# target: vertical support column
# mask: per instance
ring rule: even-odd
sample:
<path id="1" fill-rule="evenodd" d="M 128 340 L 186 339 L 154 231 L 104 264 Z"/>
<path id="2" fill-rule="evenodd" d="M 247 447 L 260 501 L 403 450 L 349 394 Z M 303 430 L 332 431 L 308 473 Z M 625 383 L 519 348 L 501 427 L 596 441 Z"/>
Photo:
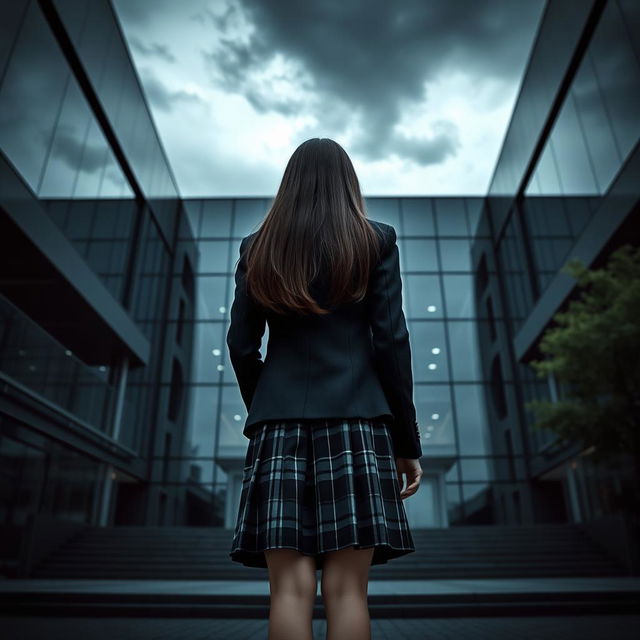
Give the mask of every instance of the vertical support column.
<path id="1" fill-rule="evenodd" d="M 113 418 L 109 429 L 111 437 L 115 440 L 119 438 L 121 427 L 129 364 L 128 358 L 125 355 L 118 364 L 116 388 L 112 414 Z M 105 464 L 102 472 L 102 476 L 99 491 L 99 507 L 97 521 L 98 526 L 108 526 L 110 523 L 111 507 L 113 490 L 113 483 L 116 471 L 112 464 Z"/>
<path id="2" fill-rule="evenodd" d="M 572 522 L 578 523 L 583 521 L 583 517 L 576 479 L 575 470 L 570 462 L 566 466 L 567 473 L 565 477 L 566 481 L 567 494 L 571 517 Z"/>

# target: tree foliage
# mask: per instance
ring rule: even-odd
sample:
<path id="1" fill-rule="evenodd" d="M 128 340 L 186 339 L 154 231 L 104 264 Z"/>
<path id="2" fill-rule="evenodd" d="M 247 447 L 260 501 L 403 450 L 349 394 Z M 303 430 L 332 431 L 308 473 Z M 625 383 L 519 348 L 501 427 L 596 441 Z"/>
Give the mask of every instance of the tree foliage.
<path id="1" fill-rule="evenodd" d="M 534 400 L 525 406 L 535 412 L 535 427 L 553 431 L 562 439 L 581 442 L 585 448 L 593 447 L 593 460 L 602 460 L 624 453 L 631 453 L 637 461 L 640 457 L 640 249 L 625 245 L 612 253 L 603 269 L 587 269 L 579 259 L 569 260 L 561 270 L 576 278 L 575 298 L 570 301 L 566 309 L 555 314 L 550 328 L 544 334 L 538 346 L 544 358 L 530 363 L 539 378 L 554 375 L 562 392 L 557 402 Z"/>

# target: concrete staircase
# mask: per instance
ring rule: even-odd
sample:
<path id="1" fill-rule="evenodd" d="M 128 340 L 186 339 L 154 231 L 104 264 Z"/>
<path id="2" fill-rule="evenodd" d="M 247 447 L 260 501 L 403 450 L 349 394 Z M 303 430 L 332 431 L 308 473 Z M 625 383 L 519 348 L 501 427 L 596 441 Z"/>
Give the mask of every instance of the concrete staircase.
<path id="1" fill-rule="evenodd" d="M 580 525 L 559 524 L 524 526 L 469 526 L 444 529 L 416 529 L 412 530 L 417 552 L 393 560 L 385 565 L 373 565 L 370 571 L 370 580 L 398 580 L 604 576 L 625 576 L 623 569 L 586 535 Z M 231 561 L 228 554 L 233 532 L 222 528 L 196 527 L 87 527 L 37 566 L 31 576 L 36 578 L 225 580 L 266 580 L 268 570 L 246 567 Z"/>

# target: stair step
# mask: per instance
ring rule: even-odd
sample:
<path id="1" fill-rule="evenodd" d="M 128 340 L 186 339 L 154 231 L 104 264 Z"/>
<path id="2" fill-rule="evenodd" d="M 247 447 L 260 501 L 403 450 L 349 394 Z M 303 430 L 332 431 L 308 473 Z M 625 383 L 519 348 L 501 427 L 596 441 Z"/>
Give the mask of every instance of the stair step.
<path id="1" fill-rule="evenodd" d="M 624 571 L 586 535 L 583 529 L 574 524 L 525 526 L 480 526 L 411 530 L 417 551 L 383 565 L 372 565 L 371 577 L 407 579 L 456 577 L 471 578 L 487 577 L 584 576 L 624 575 Z M 87 527 L 43 561 L 32 574 L 36 577 L 103 578 L 248 579 L 256 577 L 256 569 L 230 561 L 229 554 L 233 531 L 220 527 Z"/>

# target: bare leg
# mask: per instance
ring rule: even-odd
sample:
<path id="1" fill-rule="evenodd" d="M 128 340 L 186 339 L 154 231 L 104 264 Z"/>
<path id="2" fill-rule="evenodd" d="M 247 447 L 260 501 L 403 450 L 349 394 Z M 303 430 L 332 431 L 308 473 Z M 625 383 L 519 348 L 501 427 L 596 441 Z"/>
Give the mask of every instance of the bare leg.
<path id="1" fill-rule="evenodd" d="M 312 625 L 313 610 L 317 589 L 317 581 L 315 559 L 292 549 L 267 549 L 265 553 L 269 573 L 270 589 L 270 607 L 268 640 L 313 640 Z"/>
<path id="2" fill-rule="evenodd" d="M 321 589 L 327 620 L 327 640 L 371 640 L 371 628 L 367 597 L 369 571 L 374 549 L 357 549 L 350 547 L 325 554 L 321 583 Z"/>

